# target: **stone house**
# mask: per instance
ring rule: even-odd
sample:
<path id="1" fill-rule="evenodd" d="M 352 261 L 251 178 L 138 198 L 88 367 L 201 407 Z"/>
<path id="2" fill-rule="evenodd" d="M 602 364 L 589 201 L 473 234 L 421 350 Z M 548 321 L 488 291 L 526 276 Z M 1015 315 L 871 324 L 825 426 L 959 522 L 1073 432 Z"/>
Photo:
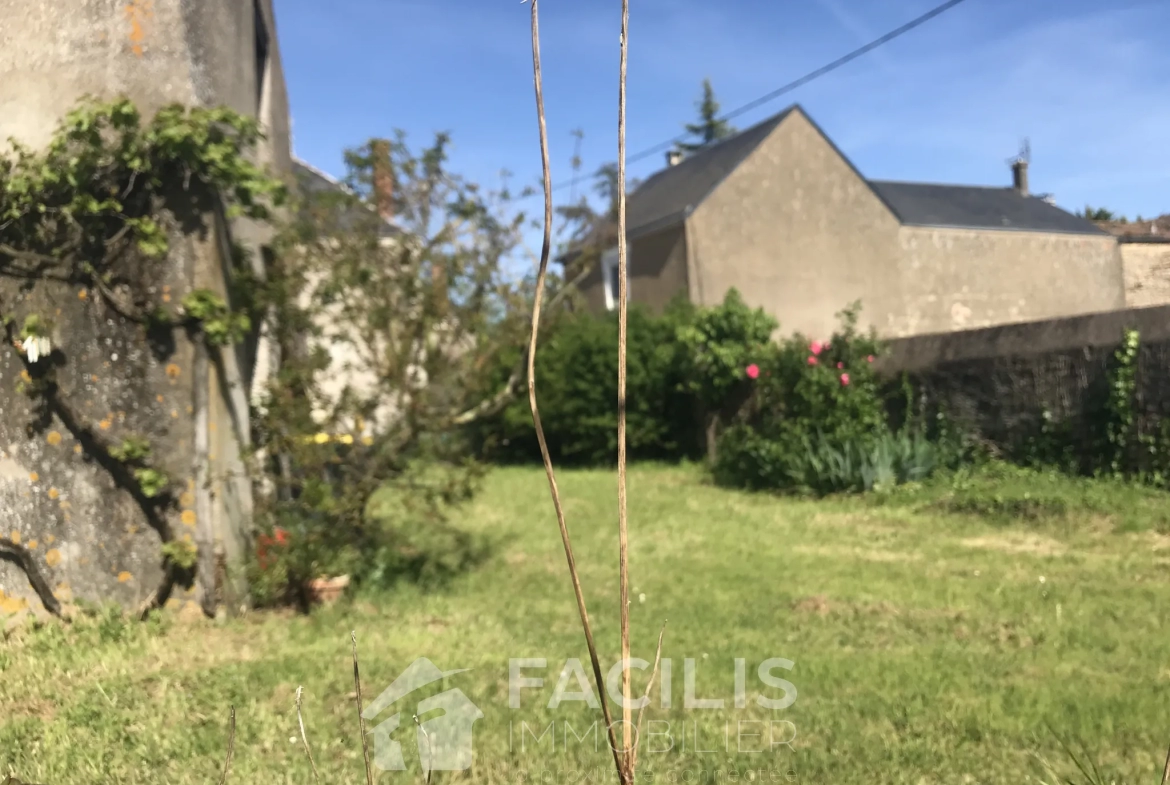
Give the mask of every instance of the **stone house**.
<path id="1" fill-rule="evenodd" d="M 890 338 L 1113 310 L 1125 307 L 1126 295 L 1117 240 L 1106 231 L 1027 191 L 1027 161 L 1016 161 L 1012 187 L 982 187 L 868 180 L 799 106 L 793 106 L 747 130 L 682 159 L 677 153 L 668 154 L 668 166 L 645 181 L 628 199 L 629 281 L 631 300 L 659 308 L 681 293 L 697 304 L 716 304 L 734 286 L 751 305 L 764 307 L 780 321 L 782 332 L 826 337 L 836 325 L 835 314 L 852 301 L 862 300 L 862 321 Z M 581 287 L 586 300 L 595 310 L 614 306 L 617 281 L 616 250 L 609 251 Z"/>
<path id="2" fill-rule="evenodd" d="M 1127 307 L 1142 307 L 1170 304 L 1170 214 L 1152 220 L 1128 222 L 1100 222 L 1099 226 L 1116 237 L 1119 245 L 1125 280 Z"/>
<path id="3" fill-rule="evenodd" d="M 179 330 L 163 356 L 147 350 L 139 329 L 69 283 L 41 282 L 36 303 L 0 277 L 0 298 L 16 317 L 33 308 L 56 308 L 54 343 L 70 358 L 57 372 L 61 394 L 68 396 L 81 421 L 70 424 L 54 418 L 43 432 L 27 432 L 29 403 L 14 388 L 22 363 L 14 351 L 0 352 L 0 506 L 7 513 L 2 536 L 27 549 L 59 599 L 113 600 L 134 608 L 165 600 L 195 602 L 207 612 L 237 608 L 243 586 L 222 565 L 234 563 L 249 545 L 253 489 L 240 452 L 251 441 L 247 393 L 254 381 L 259 335 L 238 348 L 209 355 Z M 271 0 L 0 0 L 0 140 L 12 137 L 34 149 L 44 145 L 63 116 L 86 94 L 105 100 L 126 95 L 147 115 L 164 105 L 225 106 L 260 119 L 268 138 L 256 154 L 279 177 L 290 174 L 289 111 Z M 254 272 L 263 274 L 268 227 L 227 219 L 222 209 L 197 217 L 198 228 L 186 233 L 177 221 L 161 277 L 174 303 L 196 287 L 227 292 L 233 242 L 248 248 Z M 173 480 L 177 504 L 152 516 L 130 486 L 87 452 L 82 431 L 101 434 L 113 443 L 133 435 L 152 443 L 152 461 Z M 198 550 L 198 584 L 185 592 L 172 591 L 162 572 L 161 542 L 164 536 L 193 541 Z M 0 560 L 0 611 L 37 605 L 25 574 L 8 562 Z"/>

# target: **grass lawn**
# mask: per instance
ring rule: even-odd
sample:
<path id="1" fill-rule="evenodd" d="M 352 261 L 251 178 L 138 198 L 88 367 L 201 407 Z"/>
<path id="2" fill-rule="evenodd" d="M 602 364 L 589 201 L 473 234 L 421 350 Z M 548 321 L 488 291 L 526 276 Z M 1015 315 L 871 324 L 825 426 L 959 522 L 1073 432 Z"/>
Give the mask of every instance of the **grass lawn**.
<path id="1" fill-rule="evenodd" d="M 652 660 L 659 627 L 668 618 L 663 655 L 672 659 L 671 708 L 654 703 L 647 713 L 658 736 L 647 737 L 640 765 L 646 779 L 673 782 L 731 781 L 726 771 L 751 772 L 741 780 L 818 783 L 1055 783 L 1040 759 L 1074 776 L 1055 734 L 1088 747 L 1109 783 L 1157 783 L 1170 727 L 1170 497 L 1120 486 L 1017 475 L 902 493 L 884 500 L 801 501 L 742 494 L 708 487 L 696 469 L 639 466 L 630 477 L 632 622 L 635 655 Z M 596 715 L 578 700 L 547 708 L 566 658 L 588 661 L 543 474 L 539 469 L 497 469 L 462 522 L 494 543 L 489 562 L 439 591 L 411 589 L 360 598 L 306 618 L 264 613 L 224 624 L 170 618 L 143 625 L 108 617 L 14 633 L 0 650 L 0 772 L 34 783 L 205 783 L 219 780 L 230 705 L 237 710 L 237 735 L 231 782 L 314 782 L 297 737 L 294 692 L 303 684 L 305 721 L 323 783 L 363 782 L 360 739 L 356 729 L 349 632 L 357 632 L 367 704 L 417 657 L 428 656 L 441 670 L 470 669 L 418 692 L 425 696 L 458 686 L 485 715 L 474 727 L 475 762 L 470 772 L 437 772 L 434 779 L 492 783 L 614 781 L 605 744 L 585 735 Z M 563 472 L 560 481 L 604 668 L 618 661 L 616 501 L 612 472 Z M 791 670 L 773 672 L 796 686 L 797 700 L 785 709 L 762 708 L 754 697 L 784 694 L 756 678 L 758 663 L 777 656 L 795 662 Z M 509 709 L 509 658 L 545 658 L 543 687 L 522 690 L 520 709 Z M 695 697 L 725 699 L 724 709 L 686 708 L 686 658 L 695 660 Z M 407 765 L 418 766 L 408 697 L 398 735 Z M 736 657 L 746 660 L 746 707 L 734 707 Z M 379 781 L 421 781 L 413 775 L 383 773 Z"/>

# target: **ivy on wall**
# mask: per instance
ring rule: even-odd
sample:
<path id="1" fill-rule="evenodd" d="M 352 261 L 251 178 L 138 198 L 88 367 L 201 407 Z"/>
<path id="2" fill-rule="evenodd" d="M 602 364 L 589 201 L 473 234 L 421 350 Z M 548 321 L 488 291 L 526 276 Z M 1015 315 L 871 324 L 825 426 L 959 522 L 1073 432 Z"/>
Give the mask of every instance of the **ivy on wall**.
<path id="1" fill-rule="evenodd" d="M 136 500 L 146 518 L 162 537 L 166 584 L 154 597 L 164 597 L 177 571 L 193 567 L 192 548 L 173 539 L 164 511 L 175 503 L 170 478 L 151 463 L 151 445 L 140 437 L 128 437 L 116 445 L 88 427 L 57 384 L 56 372 L 69 355 L 70 335 L 56 336 L 66 347 L 53 343 L 53 323 L 44 313 L 24 312 L 11 293 L 29 294 L 47 282 L 77 285 L 122 317 L 151 329 L 179 329 L 215 348 L 241 341 L 251 330 L 253 310 L 264 303 L 263 289 L 247 275 L 240 278 L 242 310 L 231 308 L 222 296 L 203 289 L 188 293 L 176 309 L 155 282 L 162 279 L 174 234 L 188 232 L 221 207 L 228 218 L 245 217 L 266 222 L 288 196 L 284 186 L 248 157 L 262 136 L 257 121 L 224 108 L 165 107 L 147 121 L 129 99 L 109 102 L 84 101 L 64 118 L 46 149 L 35 151 L 12 141 L 12 154 L 0 158 L 0 285 L 6 280 L 18 286 L 0 288 L 0 323 L 7 345 L 17 352 L 24 368 L 17 390 L 35 399 L 43 414 L 57 417 L 88 453 Z M 5 542 L 0 549 L 23 568 L 47 610 L 59 613 L 59 606 L 32 558 L 18 543 Z M 80 307 L 95 307 L 92 301 L 82 300 Z"/>

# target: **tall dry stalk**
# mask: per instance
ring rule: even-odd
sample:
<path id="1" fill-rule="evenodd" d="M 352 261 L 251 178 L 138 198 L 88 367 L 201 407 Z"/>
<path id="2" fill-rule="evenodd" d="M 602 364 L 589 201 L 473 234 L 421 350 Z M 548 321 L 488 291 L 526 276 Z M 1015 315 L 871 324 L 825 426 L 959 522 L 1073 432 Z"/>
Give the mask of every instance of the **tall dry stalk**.
<path id="1" fill-rule="evenodd" d="M 598 690 L 609 742 L 620 778 L 624 785 L 630 783 L 625 777 L 624 755 L 619 752 L 615 740 L 611 717 L 605 693 L 604 679 L 590 622 L 552 463 L 539 412 L 536 394 L 535 363 L 543 296 L 551 247 L 551 232 L 553 216 L 550 162 L 544 104 L 539 38 L 538 0 L 528 0 L 531 4 L 531 32 L 535 96 L 538 117 L 544 199 L 544 224 L 542 245 L 534 297 L 527 367 L 529 399 L 534 425 L 556 515 L 570 575 Z"/>
<path id="2" fill-rule="evenodd" d="M 618 210 L 619 327 L 618 346 L 618 422 L 617 426 L 618 454 L 617 474 L 618 486 L 620 617 L 621 654 L 622 658 L 623 734 L 623 754 L 627 776 L 632 780 L 634 755 L 629 659 L 630 655 L 628 555 L 628 529 L 626 471 L 626 394 L 628 323 L 627 246 L 626 229 L 626 86 L 628 39 L 628 0 L 622 0 L 620 48 L 618 127 L 618 172 L 617 176 Z"/>
<path id="3" fill-rule="evenodd" d="M 621 785 L 631 785 L 634 780 L 638 743 L 635 737 L 631 702 L 628 549 L 626 414 L 626 394 L 628 319 L 626 216 L 626 85 L 629 11 L 628 0 L 622 0 L 618 128 L 618 258 L 619 280 L 618 407 L 618 498 L 620 625 L 622 668 L 622 748 L 617 746 L 605 685 L 552 463 L 541 421 L 536 394 L 535 366 L 540 317 L 551 244 L 552 206 L 550 167 L 540 59 L 538 0 L 530 0 L 533 67 L 544 188 L 544 232 L 533 307 L 528 357 L 529 400 L 535 429 L 548 481 L 580 617 L 588 647 L 609 741 Z M 648 703 L 661 655 L 662 637 L 660 633 L 653 672 L 647 685 L 645 698 Z"/>

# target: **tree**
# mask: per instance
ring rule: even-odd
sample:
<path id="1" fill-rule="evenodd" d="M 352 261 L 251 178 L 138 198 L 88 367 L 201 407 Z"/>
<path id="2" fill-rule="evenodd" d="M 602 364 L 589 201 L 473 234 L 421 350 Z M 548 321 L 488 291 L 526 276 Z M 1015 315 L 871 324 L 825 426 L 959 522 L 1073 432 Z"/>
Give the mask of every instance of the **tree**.
<path id="1" fill-rule="evenodd" d="M 1105 208 L 1093 208 L 1087 205 L 1081 215 L 1085 218 L 1094 221 L 1105 221 L 1124 220 L 1123 218 L 1119 218 L 1111 211 Z"/>
<path id="2" fill-rule="evenodd" d="M 524 343 L 530 299 L 529 283 L 514 281 L 502 268 L 519 245 L 526 216 L 511 210 L 506 193 L 486 191 L 447 169 L 447 135 L 416 152 L 401 133 L 392 140 L 375 140 L 346 154 L 348 191 L 307 198 L 296 225 L 280 240 L 273 280 L 276 319 L 272 330 L 281 344 L 282 364 L 262 403 L 257 442 L 276 461 L 274 486 L 261 508 L 262 526 L 291 533 L 274 593 L 322 574 L 353 574 L 356 580 L 380 581 L 406 574 L 434 574 L 458 570 L 476 555 L 473 541 L 445 521 L 449 506 L 472 493 L 479 475 L 464 435 L 466 426 L 506 405 L 520 385 L 522 363 L 501 388 L 488 383 L 500 349 Z M 379 493 L 381 516 L 371 517 L 370 502 Z M 384 214 L 392 211 L 393 229 Z"/>
<path id="3" fill-rule="evenodd" d="M 699 140 L 692 143 L 682 142 L 677 145 L 679 150 L 688 153 L 697 151 L 715 142 L 735 134 L 736 130 L 725 120 L 719 118 L 720 106 L 716 99 L 710 80 L 704 78 L 702 86 L 702 97 L 696 104 L 699 114 L 698 123 L 684 125 L 686 132 Z"/>

